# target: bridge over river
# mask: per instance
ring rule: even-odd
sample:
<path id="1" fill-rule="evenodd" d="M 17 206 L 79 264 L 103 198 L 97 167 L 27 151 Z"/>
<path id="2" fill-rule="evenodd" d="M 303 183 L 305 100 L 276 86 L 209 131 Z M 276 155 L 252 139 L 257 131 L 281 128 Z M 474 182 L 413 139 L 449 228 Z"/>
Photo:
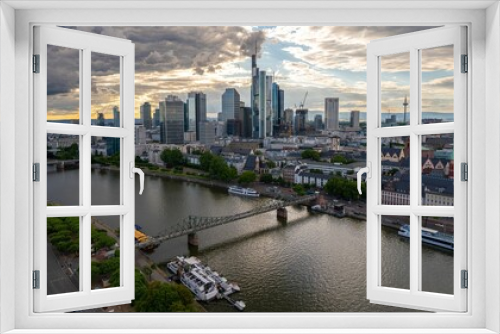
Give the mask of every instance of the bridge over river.
<path id="1" fill-rule="evenodd" d="M 260 206 L 248 211 L 226 216 L 212 217 L 190 216 L 179 223 L 170 230 L 159 236 L 149 238 L 148 241 L 136 244 L 136 248 L 145 249 L 158 245 L 165 241 L 187 235 L 189 244 L 196 246 L 198 245 L 198 239 L 196 232 L 237 221 L 246 218 L 268 212 L 277 210 L 277 218 L 286 221 L 287 217 L 286 206 L 301 205 L 316 200 L 317 195 L 315 194 L 284 200 L 274 199 Z"/>

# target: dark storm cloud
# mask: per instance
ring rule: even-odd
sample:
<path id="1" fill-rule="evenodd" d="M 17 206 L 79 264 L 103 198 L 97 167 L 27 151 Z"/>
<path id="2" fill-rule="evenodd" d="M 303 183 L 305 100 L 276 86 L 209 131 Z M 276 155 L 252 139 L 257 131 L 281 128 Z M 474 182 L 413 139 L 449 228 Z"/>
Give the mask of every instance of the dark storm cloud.
<path id="1" fill-rule="evenodd" d="M 202 75 L 206 72 L 215 72 L 220 68 L 219 64 L 243 59 L 256 52 L 260 54 L 262 46 L 265 40 L 265 34 L 262 30 L 253 32 L 241 27 L 70 27 L 70 28 L 108 36 L 130 39 L 135 45 L 136 72 L 167 72 L 171 70 L 190 69 L 197 75 Z M 54 68 L 48 88 L 49 94 L 64 93 L 78 87 L 78 67 L 68 66 L 63 53 L 52 52 L 49 49 L 49 59 L 52 59 Z M 117 73 L 119 66 L 117 57 L 92 54 L 92 76 L 102 76 Z"/>
<path id="2" fill-rule="evenodd" d="M 79 84 L 79 52 L 78 50 L 49 45 L 48 45 L 47 50 L 48 54 L 47 59 L 47 64 L 48 68 L 47 75 L 47 94 L 52 95 L 68 93 L 73 89 L 78 88 Z"/>

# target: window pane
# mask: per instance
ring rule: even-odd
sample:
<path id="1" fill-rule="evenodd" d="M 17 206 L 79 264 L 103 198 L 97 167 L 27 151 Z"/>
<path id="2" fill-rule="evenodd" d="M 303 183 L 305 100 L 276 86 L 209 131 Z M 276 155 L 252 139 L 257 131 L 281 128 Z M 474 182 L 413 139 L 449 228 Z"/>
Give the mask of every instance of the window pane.
<path id="1" fill-rule="evenodd" d="M 454 202 L 454 134 L 442 134 L 440 135 L 430 135 L 421 137 L 422 145 L 421 151 L 422 161 L 422 197 L 423 205 L 436 206 L 453 206 Z"/>
<path id="2" fill-rule="evenodd" d="M 91 257 L 92 261 L 91 266 L 91 281 L 93 290 L 121 286 L 120 281 L 120 225 L 121 216 L 103 216 L 101 217 L 92 217 L 91 234 Z"/>
<path id="3" fill-rule="evenodd" d="M 410 137 L 406 136 L 404 137 L 391 137 L 381 138 L 381 204 L 386 205 L 410 205 L 410 149 Z"/>
<path id="4" fill-rule="evenodd" d="M 410 111 L 409 107 L 410 95 L 410 54 L 408 52 L 398 54 L 383 56 L 379 57 L 381 65 L 380 74 L 381 81 L 380 85 L 380 96 L 381 100 L 380 109 L 381 115 L 380 119 L 382 127 L 408 125 L 410 124 Z"/>
<path id="5" fill-rule="evenodd" d="M 116 56 L 92 52 L 91 59 L 91 72 L 92 78 L 91 97 L 92 125 L 103 126 L 120 127 L 120 57 Z"/>
<path id="6" fill-rule="evenodd" d="M 91 182 L 91 192 L 92 196 L 91 205 L 121 205 L 121 190 L 120 171 L 121 161 L 120 148 L 121 139 L 110 137 L 92 137 L 91 142 L 92 165 Z"/>
<path id="7" fill-rule="evenodd" d="M 69 123 L 80 124 L 80 115 L 79 104 L 80 98 L 79 94 L 80 90 L 79 85 L 80 63 L 80 50 L 57 46 L 47 45 L 47 122 Z"/>
<path id="8" fill-rule="evenodd" d="M 48 133 L 47 136 L 47 199 L 48 203 L 60 205 L 80 205 L 80 172 L 79 168 L 80 162 L 80 136 L 74 135 L 65 135 Z"/>
<path id="9" fill-rule="evenodd" d="M 454 222 L 453 218 L 443 217 L 429 217 L 425 216 L 421 217 L 422 231 L 422 291 L 450 294 L 454 292 L 453 284 L 454 264 L 453 258 L 454 250 Z"/>
<path id="10" fill-rule="evenodd" d="M 422 73 L 421 98 L 421 118 L 423 124 L 447 122 L 452 122 L 454 119 L 454 70 L 453 45 L 421 50 L 421 69 Z"/>
<path id="11" fill-rule="evenodd" d="M 58 217 L 56 218 L 47 218 L 47 294 L 52 295 L 73 292 L 80 291 L 79 276 L 80 258 L 79 254 L 80 246 L 79 242 L 80 238 L 80 217 Z"/>
<path id="12" fill-rule="evenodd" d="M 409 289 L 410 285 L 410 252 L 409 243 L 406 239 L 404 233 L 404 228 L 410 224 L 409 216 L 381 216 L 381 281 L 380 286 L 404 289 Z"/>

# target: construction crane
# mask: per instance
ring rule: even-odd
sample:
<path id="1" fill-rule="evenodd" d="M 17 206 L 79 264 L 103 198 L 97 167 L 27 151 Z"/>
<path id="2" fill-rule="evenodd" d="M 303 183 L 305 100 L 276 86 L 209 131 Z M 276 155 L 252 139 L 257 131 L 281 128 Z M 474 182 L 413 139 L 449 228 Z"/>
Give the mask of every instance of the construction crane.
<path id="1" fill-rule="evenodd" d="M 304 98 L 301 104 L 300 103 L 300 108 L 303 109 L 308 95 L 308 91 L 306 91 Z"/>

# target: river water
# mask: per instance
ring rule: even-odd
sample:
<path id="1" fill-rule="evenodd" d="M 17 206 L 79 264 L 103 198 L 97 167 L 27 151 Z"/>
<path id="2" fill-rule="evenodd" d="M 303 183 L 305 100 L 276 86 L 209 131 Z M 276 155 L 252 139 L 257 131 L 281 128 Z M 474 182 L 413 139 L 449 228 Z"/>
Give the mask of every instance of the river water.
<path id="1" fill-rule="evenodd" d="M 207 230 L 198 233 L 200 245 L 196 255 L 206 264 L 240 286 L 241 292 L 234 295 L 234 299 L 246 301 L 246 312 L 371 312 L 408 311 L 403 309 L 373 304 L 366 299 L 366 237 L 365 222 L 346 218 L 340 219 L 327 215 L 310 213 L 303 207 L 288 207 L 288 223 L 284 224 L 277 221 L 275 212 L 270 212 Z M 147 235 L 157 235 L 177 224 L 189 215 L 210 216 L 221 216 L 246 211 L 269 199 L 264 198 L 252 199 L 229 195 L 225 191 L 187 182 L 176 181 L 154 176 L 146 176 L 144 194 L 136 197 L 136 221 Z M 382 237 L 384 262 L 383 285 L 395 287 L 406 286 L 409 279 L 409 242 L 397 235 L 396 231 L 383 228 Z M 423 260 L 428 278 L 429 291 L 452 292 L 452 277 L 453 255 L 442 251 L 423 247 Z M 78 203 L 78 170 L 48 173 L 48 199 L 63 204 Z M 92 204 L 117 204 L 119 196 L 119 173 L 114 171 L 92 170 Z M 190 255 L 186 236 L 164 242 L 150 257 L 157 262 L 165 262 L 178 255 Z M 224 300 L 212 302 L 205 307 L 210 311 L 227 312 L 235 310 Z M 99 218 L 106 222 L 107 217 Z"/>

